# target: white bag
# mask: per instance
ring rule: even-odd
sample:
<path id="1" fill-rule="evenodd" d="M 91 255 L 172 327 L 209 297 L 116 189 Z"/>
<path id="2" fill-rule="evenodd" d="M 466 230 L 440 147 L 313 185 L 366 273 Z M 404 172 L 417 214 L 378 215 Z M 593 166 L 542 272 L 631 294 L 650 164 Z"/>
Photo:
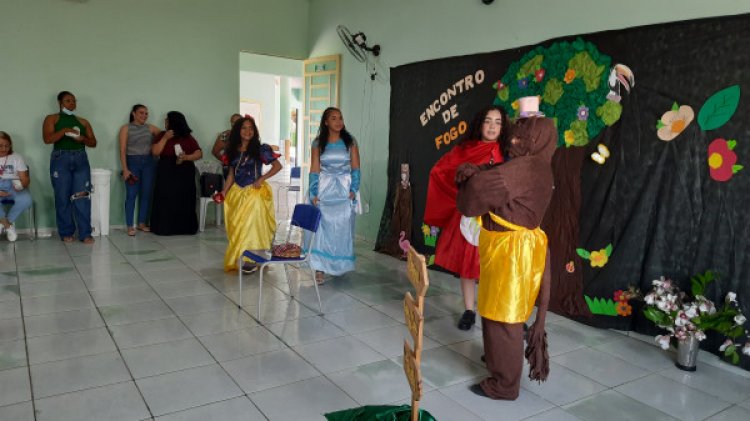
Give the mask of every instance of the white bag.
<path id="1" fill-rule="evenodd" d="M 461 216 L 460 223 L 460 230 L 463 236 L 467 242 L 474 246 L 478 246 L 479 242 L 479 236 L 480 230 L 479 217 L 471 217 Z"/>

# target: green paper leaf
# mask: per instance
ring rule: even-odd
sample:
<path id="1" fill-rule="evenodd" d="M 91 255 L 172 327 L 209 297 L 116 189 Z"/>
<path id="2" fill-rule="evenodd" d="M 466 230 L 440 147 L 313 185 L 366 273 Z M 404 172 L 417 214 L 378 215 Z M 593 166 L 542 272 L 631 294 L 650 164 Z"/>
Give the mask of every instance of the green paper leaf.
<path id="1" fill-rule="evenodd" d="M 509 97 L 509 88 L 507 85 L 500 90 L 498 92 L 498 98 L 499 98 L 503 101 L 507 101 Z"/>
<path id="2" fill-rule="evenodd" d="M 726 142 L 729 150 L 733 150 L 736 146 L 737 143 L 736 140 L 729 140 Z"/>
<path id="3" fill-rule="evenodd" d="M 739 355 L 735 352 L 732 356 L 732 362 L 735 366 L 736 365 L 738 364 L 740 360 Z"/>
<path id="4" fill-rule="evenodd" d="M 576 251 L 578 255 L 584 259 L 588 260 L 590 257 L 590 252 L 586 250 L 581 248 L 577 248 Z"/>
<path id="5" fill-rule="evenodd" d="M 679 106 L 675 101 L 672 106 L 672 111 L 677 111 L 679 110 Z"/>
<path id="6" fill-rule="evenodd" d="M 744 168 L 742 165 L 733 165 L 732 170 L 734 175 L 735 172 L 736 173 Z"/>
<path id="7" fill-rule="evenodd" d="M 703 105 L 698 115 L 698 123 L 702 130 L 706 131 L 715 129 L 720 127 L 729 121 L 734 114 L 739 103 L 741 90 L 739 85 L 734 85 L 717 92 L 707 99 Z"/>
<path id="8" fill-rule="evenodd" d="M 661 120 L 660 120 L 657 121 L 656 129 L 658 130 L 666 126 L 665 125 Z"/>
<path id="9" fill-rule="evenodd" d="M 607 257 L 610 257 L 612 252 L 612 247 L 613 249 L 611 242 L 610 245 L 609 243 L 605 249 L 605 253 Z"/>

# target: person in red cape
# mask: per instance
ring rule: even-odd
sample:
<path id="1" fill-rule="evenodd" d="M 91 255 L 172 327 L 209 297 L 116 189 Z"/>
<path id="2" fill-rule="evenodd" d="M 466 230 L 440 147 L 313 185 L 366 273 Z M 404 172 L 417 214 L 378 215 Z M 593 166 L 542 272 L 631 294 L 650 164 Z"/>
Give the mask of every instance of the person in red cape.
<path id="1" fill-rule="evenodd" d="M 456 169 L 460 164 L 471 163 L 476 165 L 501 163 L 503 159 L 501 146 L 505 143 L 508 124 L 507 114 L 504 109 L 498 106 L 489 106 L 480 111 L 474 118 L 467 136 L 463 137 L 455 147 L 446 154 L 435 164 L 430 173 L 424 219 L 424 223 L 441 229 L 435 253 L 435 263 L 445 269 L 457 275 L 461 280 L 461 288 L 466 309 L 458 323 L 458 329 L 469 330 L 475 324 L 475 288 L 479 278 L 479 259 L 477 247 L 467 242 L 460 230 L 461 215 L 456 206 L 456 198 L 458 191 L 455 181 Z"/>

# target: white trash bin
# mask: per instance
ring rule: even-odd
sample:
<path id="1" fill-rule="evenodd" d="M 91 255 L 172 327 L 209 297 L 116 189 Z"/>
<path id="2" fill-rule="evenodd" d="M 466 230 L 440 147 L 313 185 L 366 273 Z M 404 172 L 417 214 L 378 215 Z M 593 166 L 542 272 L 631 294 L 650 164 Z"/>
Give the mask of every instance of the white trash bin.
<path id="1" fill-rule="evenodd" d="M 111 170 L 98 168 L 91 169 L 92 192 L 91 197 L 91 221 L 93 230 L 92 235 L 97 236 L 107 236 L 109 232 L 110 193 L 110 186 Z"/>

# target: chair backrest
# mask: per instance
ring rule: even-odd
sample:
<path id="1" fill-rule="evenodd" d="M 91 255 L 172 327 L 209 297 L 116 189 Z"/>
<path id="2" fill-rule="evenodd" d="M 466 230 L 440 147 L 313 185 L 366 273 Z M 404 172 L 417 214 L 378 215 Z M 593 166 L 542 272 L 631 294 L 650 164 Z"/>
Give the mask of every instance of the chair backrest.
<path id="1" fill-rule="evenodd" d="M 296 226 L 308 231 L 315 233 L 319 228 L 321 216 L 320 210 L 315 206 L 307 204 L 297 204 L 294 209 L 291 221 L 291 226 Z"/>
<path id="2" fill-rule="evenodd" d="M 290 171 L 290 178 L 293 179 L 300 179 L 301 177 L 301 167 L 297 166 L 293 167 L 292 167 Z"/>

